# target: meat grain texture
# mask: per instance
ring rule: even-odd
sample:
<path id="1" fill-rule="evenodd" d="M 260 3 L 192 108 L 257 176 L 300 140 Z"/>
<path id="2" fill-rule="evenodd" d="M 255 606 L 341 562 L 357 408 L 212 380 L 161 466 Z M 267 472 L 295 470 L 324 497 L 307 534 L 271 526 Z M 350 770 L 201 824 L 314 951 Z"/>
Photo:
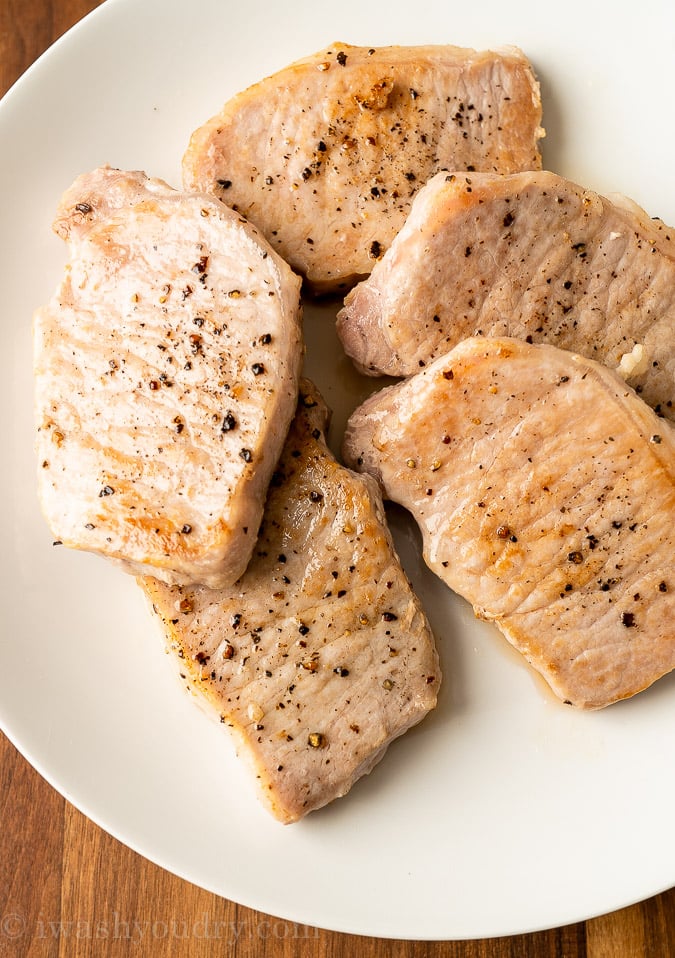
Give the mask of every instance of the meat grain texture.
<path id="1" fill-rule="evenodd" d="M 338 317 L 338 331 L 344 347 L 361 371 L 371 375 L 405 376 L 412 374 L 471 335 L 510 336 L 536 343 L 546 342 L 602 362 L 625 373 L 629 384 L 662 415 L 675 420 L 675 232 L 624 197 L 605 198 L 550 172 L 529 172 L 504 176 L 473 173 L 439 173 L 417 194 L 408 220 L 369 278 L 350 292 Z"/>
<path id="2" fill-rule="evenodd" d="M 516 48 L 482 52 L 452 46 L 384 47 L 376 49 L 337 43 L 272 75 L 229 100 L 220 112 L 193 133 L 182 164 L 186 188 L 211 191 L 256 224 L 278 251 L 317 293 L 340 290 L 367 275 L 401 228 L 416 190 L 441 168 L 470 169 L 505 172 L 540 168 L 541 106 L 539 86 L 528 59 Z"/>
<path id="3" fill-rule="evenodd" d="M 410 510 L 422 530 L 424 557 L 431 570 L 472 604 L 477 617 L 492 620 L 564 701 L 583 708 L 599 708 L 639 692 L 675 667 L 675 433 L 617 375 L 598 363 L 548 345 L 531 345 L 515 339 L 474 337 L 467 340 L 406 381 L 379 391 L 354 412 L 347 427 L 344 449 L 346 462 L 377 477 L 386 496 Z"/>
<path id="4" fill-rule="evenodd" d="M 343 795 L 381 759 L 389 743 L 423 718 L 435 705 L 441 676 L 431 629 L 400 565 L 385 520 L 378 485 L 368 476 L 359 476 L 338 464 L 324 443 L 327 409 L 311 382 L 303 382 L 297 414 L 271 487 L 258 542 L 249 567 L 235 586 L 222 590 L 170 587 L 149 576 L 139 580 L 162 623 L 169 646 L 179 658 L 181 673 L 194 693 L 209 704 L 236 739 L 239 754 L 251 764 L 261 799 L 275 817 L 287 824 Z"/>
<path id="5" fill-rule="evenodd" d="M 78 178 L 62 199 L 54 228 L 69 244 L 71 256 L 63 281 L 50 304 L 37 312 L 34 324 L 39 491 L 44 512 L 55 537 L 68 546 L 100 553 L 134 573 L 150 572 L 168 581 L 218 586 L 233 582 L 241 575 L 253 550 L 267 487 L 295 409 L 302 352 L 299 280 L 252 226 L 212 196 L 177 191 L 141 173 L 102 168 Z"/>

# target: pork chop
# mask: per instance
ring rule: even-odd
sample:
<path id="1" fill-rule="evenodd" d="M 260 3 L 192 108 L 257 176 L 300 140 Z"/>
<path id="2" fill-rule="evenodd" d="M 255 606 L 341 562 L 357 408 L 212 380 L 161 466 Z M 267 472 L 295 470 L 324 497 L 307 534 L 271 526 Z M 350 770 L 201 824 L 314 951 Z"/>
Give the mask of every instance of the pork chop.
<path id="1" fill-rule="evenodd" d="M 441 168 L 475 169 L 508 172 L 542 167 L 537 142 L 542 135 L 540 89 L 525 54 L 514 48 L 484 52 L 449 46 L 390 47 L 370 48 L 337 43 L 272 75 L 229 100 L 219 113 L 194 132 L 182 162 L 185 187 L 213 192 L 256 224 L 279 252 L 317 293 L 342 289 L 367 274 L 401 228 L 417 188 Z"/>
<path id="2" fill-rule="evenodd" d="M 471 603 L 477 616 L 493 621 L 563 700 L 583 708 L 598 708 L 639 692 L 675 666 L 675 433 L 614 373 L 598 363 L 548 345 L 531 345 L 515 339 L 477 337 L 468 339 L 406 381 L 378 391 L 351 415 L 344 444 L 346 462 L 378 478 L 386 496 L 409 509 L 422 530 L 425 561 L 439 577 Z"/>
<path id="3" fill-rule="evenodd" d="M 361 371 L 376 375 L 408 376 L 471 335 L 480 334 L 521 338 L 531 342 L 547 342 L 600 361 L 627 374 L 629 383 L 661 414 L 675 420 L 675 232 L 624 198 L 607 199 L 548 171 L 501 176 L 489 174 L 438 174 L 418 193 L 405 226 L 367 280 L 350 292 L 337 321 L 342 343 Z"/>
<path id="4" fill-rule="evenodd" d="M 218 590 L 170 587 L 148 576 L 139 581 L 163 623 L 168 644 L 179 657 L 182 676 L 198 697 L 207 701 L 234 736 L 241 754 L 252 765 L 261 799 L 275 817 L 287 824 L 343 795 L 381 759 L 389 743 L 433 710 L 441 677 L 430 627 L 401 567 L 385 522 L 378 484 L 339 465 L 326 446 L 323 433 L 327 420 L 327 408 L 311 383 L 303 382 L 298 410 L 270 491 L 257 545 L 249 567 L 233 588 Z"/>
<path id="5" fill-rule="evenodd" d="M 103 168 L 79 177 L 62 198 L 54 229 L 69 243 L 71 259 L 54 299 L 36 314 L 34 325 L 39 491 L 46 518 L 56 538 L 71 547 L 101 553 L 134 573 L 150 571 L 168 581 L 224 585 L 238 579 L 251 556 L 269 482 L 295 409 L 302 352 L 299 295 L 300 281 L 251 225 L 212 196 L 182 193 L 142 173 Z"/>

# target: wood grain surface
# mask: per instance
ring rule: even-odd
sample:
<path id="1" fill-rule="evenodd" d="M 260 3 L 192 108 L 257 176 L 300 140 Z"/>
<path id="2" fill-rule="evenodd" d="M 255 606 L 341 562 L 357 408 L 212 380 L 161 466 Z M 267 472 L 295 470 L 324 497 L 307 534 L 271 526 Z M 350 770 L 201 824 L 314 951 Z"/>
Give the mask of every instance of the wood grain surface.
<path id="1" fill-rule="evenodd" d="M 507 938 L 456 942 L 410 942 L 360 937 L 328 932 L 259 913 L 201 890 L 146 861 L 95 826 L 47 784 L 0 733 L 0 956 L 72 958 L 120 956 L 255 956 L 324 958 L 515 958 L 670 958 L 675 955 L 675 889 L 610 915 L 549 931 Z M 99 4 L 97 0 L 0 0 L 0 96 L 60 34 Z"/>

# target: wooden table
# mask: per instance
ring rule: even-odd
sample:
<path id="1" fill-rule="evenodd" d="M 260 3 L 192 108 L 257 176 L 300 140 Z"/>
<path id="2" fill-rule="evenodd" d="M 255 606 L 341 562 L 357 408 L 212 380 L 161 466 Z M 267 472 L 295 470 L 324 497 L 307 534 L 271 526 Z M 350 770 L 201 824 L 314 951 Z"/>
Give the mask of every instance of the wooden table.
<path id="1" fill-rule="evenodd" d="M 359 958 L 441 958 L 627 958 L 675 956 L 675 889 L 642 903 L 607 916 L 550 931 L 508 938 L 466 942 L 398 942 L 332 933 L 279 920 L 212 895 L 152 865 L 98 828 L 53 790 L 0 733 L 0 955 L 17 956 L 139 956 L 249 956 Z M 0 95 L 56 38 L 97 5 L 100 0 L 0 0 Z"/>

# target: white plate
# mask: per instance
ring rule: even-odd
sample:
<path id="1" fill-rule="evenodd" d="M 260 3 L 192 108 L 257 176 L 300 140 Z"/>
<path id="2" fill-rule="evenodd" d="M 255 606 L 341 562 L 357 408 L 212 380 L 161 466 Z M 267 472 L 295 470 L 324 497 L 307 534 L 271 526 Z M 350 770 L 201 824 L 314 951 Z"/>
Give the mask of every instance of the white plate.
<path id="1" fill-rule="evenodd" d="M 2 250 L 1 389 L 5 457 L 0 479 L 5 510 L 1 584 L 3 609 L 0 679 L 0 724 L 26 757 L 60 792 L 113 835 L 167 869 L 224 896 L 283 918 L 350 932 L 415 939 L 484 937 L 511 934 L 577 921 L 651 895 L 675 883 L 674 773 L 675 679 L 665 678 L 646 693 L 600 713 L 582 714 L 559 705 L 492 628 L 475 622 L 468 608 L 421 568 L 415 534 L 395 513 L 398 542 L 436 630 L 446 677 L 438 711 L 392 747 L 384 762 L 345 799 L 291 827 L 279 826 L 261 809 L 222 729 L 185 697 L 133 581 L 95 557 L 54 548 L 36 502 L 32 445 L 31 312 L 51 295 L 65 261 L 65 248 L 49 231 L 56 201 L 75 175 L 103 163 L 146 170 L 179 186 L 179 163 L 190 132 L 240 88 L 335 39 L 364 44 L 450 42 L 482 48 L 507 42 L 522 46 L 540 73 L 545 109 L 545 165 L 603 192 L 622 191 L 674 224 L 672 89 L 673 8 L 668 0 L 617 14 L 615 6 L 570 0 L 553 15 L 532 0 L 451 5 L 432 0 L 393 0 L 380 4 L 206 0 L 111 0 L 55 45 L 12 90 L 0 107 L 0 243 Z M 355 397 L 356 379 L 334 344 L 331 319 L 310 308 L 307 323 L 311 371 L 337 409 L 334 440 Z"/>

